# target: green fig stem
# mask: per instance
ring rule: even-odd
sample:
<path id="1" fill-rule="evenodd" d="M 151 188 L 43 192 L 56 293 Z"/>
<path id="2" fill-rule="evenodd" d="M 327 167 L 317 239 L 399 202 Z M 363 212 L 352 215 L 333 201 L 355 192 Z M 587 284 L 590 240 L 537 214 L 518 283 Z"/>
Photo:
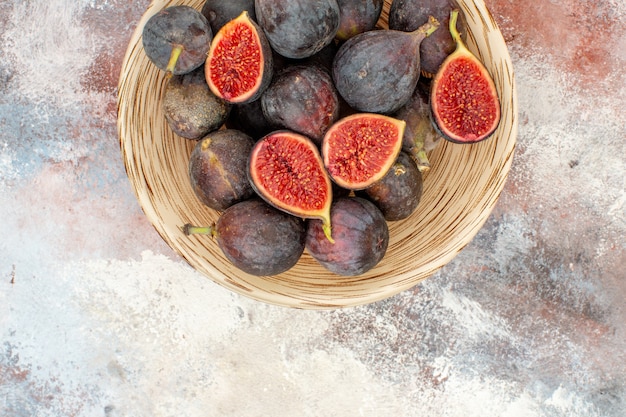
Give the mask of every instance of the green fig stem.
<path id="1" fill-rule="evenodd" d="M 173 47 L 168 64 L 166 68 L 166 75 L 169 79 L 173 74 L 179 58 L 184 49 L 185 48 L 181 45 L 178 45 L 178 44 Z"/>
<path id="2" fill-rule="evenodd" d="M 426 152 L 424 149 L 421 149 L 416 151 L 413 155 L 417 165 L 420 172 L 424 172 L 429 171 L 431 166 Z"/>
<path id="3" fill-rule="evenodd" d="M 180 228 L 183 233 L 188 236 L 191 235 L 206 235 L 215 236 L 216 234 L 215 225 L 209 226 L 194 226 L 188 223 Z"/>
<path id="4" fill-rule="evenodd" d="M 323 219 L 323 223 L 322 228 L 324 233 L 326 237 L 330 242 L 334 244 L 335 242 L 331 234 L 331 227 L 330 220 L 328 219 Z"/>
<path id="5" fill-rule="evenodd" d="M 434 17 L 433 16 L 429 16 L 429 18 L 428 22 L 416 29 L 416 32 L 418 32 L 424 35 L 424 37 L 428 37 L 438 29 L 440 25 L 439 21 Z"/>
<path id="6" fill-rule="evenodd" d="M 459 10 L 454 8 L 451 12 L 449 22 L 449 30 L 452 37 L 458 48 L 460 46 L 466 48 L 461 38 L 460 34 L 456 28 L 456 24 L 458 19 Z"/>

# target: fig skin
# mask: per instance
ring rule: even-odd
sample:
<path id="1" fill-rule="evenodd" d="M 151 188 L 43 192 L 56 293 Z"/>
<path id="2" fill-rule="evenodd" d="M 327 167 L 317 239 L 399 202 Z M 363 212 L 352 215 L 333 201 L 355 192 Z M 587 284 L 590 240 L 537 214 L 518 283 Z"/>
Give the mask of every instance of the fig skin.
<path id="1" fill-rule="evenodd" d="M 207 19 L 214 34 L 218 32 L 225 24 L 239 16 L 243 11 L 247 11 L 251 19 L 256 21 L 256 16 L 254 6 L 254 0 L 206 0 L 201 10 L 201 12 Z"/>
<path id="2" fill-rule="evenodd" d="M 261 105 L 261 100 L 256 100 L 249 103 L 239 104 L 234 105 L 226 122 L 226 127 L 239 130 L 252 137 L 255 141 L 259 139 L 277 128 L 276 126 L 269 122 L 263 113 Z"/>
<path id="3" fill-rule="evenodd" d="M 420 43 L 438 29 L 439 23 L 432 18 L 429 22 L 412 32 L 406 32 L 390 30 L 375 30 L 362 33 L 354 36 L 341 45 L 333 62 L 333 79 L 339 93 L 351 107 L 361 112 L 368 112 L 384 114 L 390 114 L 396 111 L 408 101 L 416 87 L 420 77 Z"/>
<path id="4" fill-rule="evenodd" d="M 295 131 L 309 137 L 319 146 L 326 131 L 339 118 L 339 98 L 331 77 L 327 72 L 316 66 L 295 65 L 285 68 L 273 81 L 261 98 L 262 110 L 267 120 L 275 126 Z"/>
<path id="5" fill-rule="evenodd" d="M 213 33 L 207 19 L 199 12 L 192 7 L 180 5 L 167 7 L 150 17 L 142 30 L 142 42 L 146 55 L 153 64 L 167 73 L 167 76 L 185 74 L 201 66 L 204 62 L 213 37 Z"/>
<path id="6" fill-rule="evenodd" d="M 300 59 L 308 57 L 318 52 L 331 42 L 332 42 L 339 26 L 340 14 L 339 7 L 336 0 L 255 0 L 255 10 L 258 24 L 263 28 L 274 51 L 287 58 Z"/>
<path id="7" fill-rule="evenodd" d="M 221 127 L 227 119 L 231 110 L 231 105 L 214 95 L 209 89 L 205 79 L 203 66 L 188 73 L 172 76 L 168 81 L 164 91 L 162 106 L 166 121 L 174 133 L 187 139 L 196 140 Z"/>
<path id="8" fill-rule="evenodd" d="M 325 268 L 336 274 L 344 276 L 354 276 L 362 274 L 370 270 L 382 260 L 386 252 L 389 242 L 389 229 L 382 212 L 371 202 L 360 197 L 343 197 L 336 200 L 331 207 L 331 220 L 333 227 L 333 235 L 334 243 L 329 242 L 324 235 L 321 220 L 309 220 L 306 237 L 306 248 L 309 254 Z"/>
<path id="9" fill-rule="evenodd" d="M 380 209 L 387 221 L 395 221 L 402 220 L 410 216 L 418 206 L 423 192 L 423 186 L 422 175 L 413 159 L 406 152 L 401 152 L 393 166 L 382 179 L 370 187 L 362 191 L 357 194 L 371 201 Z"/>
<path id="10" fill-rule="evenodd" d="M 442 30 L 438 30 L 423 41 L 420 47 L 420 62 L 422 75 L 431 78 L 437 71 L 446 57 L 455 50 L 456 44 L 447 28 L 449 24 L 450 12 L 458 6 L 456 0 L 394 0 L 391 5 L 388 19 L 389 29 L 410 32 L 427 22 L 431 15 L 440 22 Z M 457 28 L 464 37 L 464 22 L 460 21 Z"/>
<path id="11" fill-rule="evenodd" d="M 442 137 L 433 125 L 431 118 L 431 113 L 428 90 L 419 83 L 409 101 L 399 110 L 394 115 L 395 118 L 406 121 L 406 125 L 403 137 L 402 150 L 410 155 L 415 161 L 420 171 L 424 172 L 429 170 L 431 166 L 427 153 L 433 151 L 441 141 Z"/>
<path id="12" fill-rule="evenodd" d="M 237 268 L 249 274 L 257 276 L 270 276 L 280 274 L 290 269 L 297 263 L 305 249 L 306 225 L 304 221 L 274 208 L 261 200 L 254 198 L 233 205 L 221 214 L 214 226 L 204 227 L 185 225 L 182 229 L 185 234 L 205 234 L 214 236 L 218 245 L 227 259 Z"/>
<path id="13" fill-rule="evenodd" d="M 384 2 L 383 0 L 337 0 L 340 11 L 340 24 L 336 36 L 337 40 L 344 41 L 360 33 L 366 32 L 374 29 L 381 15 Z"/>
<path id="14" fill-rule="evenodd" d="M 251 137 L 237 130 L 231 129 L 223 129 L 211 133 L 198 142 L 192 151 L 189 161 L 189 176 L 193 190 L 200 201 L 207 206 L 216 210 L 224 210 L 237 203 L 255 196 L 254 191 L 248 180 L 247 173 L 248 160 L 254 141 Z"/>

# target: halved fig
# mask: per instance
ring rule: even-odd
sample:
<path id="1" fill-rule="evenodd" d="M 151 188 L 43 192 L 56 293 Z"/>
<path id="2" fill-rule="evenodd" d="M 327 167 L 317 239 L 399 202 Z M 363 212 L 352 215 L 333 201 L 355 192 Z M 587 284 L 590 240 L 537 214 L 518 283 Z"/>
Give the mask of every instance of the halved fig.
<path id="1" fill-rule="evenodd" d="M 253 101 L 260 97 L 271 81 L 273 74 L 273 61 L 271 48 L 262 30 L 249 16 L 247 11 L 243 11 L 239 16 L 223 26 L 214 37 L 206 59 L 205 72 L 207 83 L 214 94 L 230 103 L 245 103 Z"/>
<path id="2" fill-rule="evenodd" d="M 262 198 L 275 207 L 293 215 L 303 218 L 316 218 L 322 220 L 327 238 L 332 241 L 330 218 L 330 208 L 332 201 L 332 183 L 324 168 L 322 160 L 316 145 L 306 136 L 288 130 L 279 130 L 270 133 L 259 140 L 253 148 L 250 156 L 248 172 L 250 182 L 255 190 Z"/>
<path id="3" fill-rule="evenodd" d="M 456 23 L 459 11 L 456 9 L 451 12 L 449 27 L 450 32 L 456 43 L 456 50 L 445 59 L 432 81 L 430 102 L 432 119 L 435 126 L 444 138 L 455 143 L 475 143 L 490 137 L 496 129 L 500 120 L 500 104 L 495 85 L 491 76 L 479 59 L 465 46 L 456 28 Z"/>
<path id="4" fill-rule="evenodd" d="M 406 122 L 388 116 L 372 113 L 357 113 L 341 119 L 332 125 L 325 135 L 322 144 L 322 151 L 324 166 L 334 182 L 345 189 L 356 190 L 365 189 L 384 177 L 395 161 L 401 149 L 403 136 Z"/>

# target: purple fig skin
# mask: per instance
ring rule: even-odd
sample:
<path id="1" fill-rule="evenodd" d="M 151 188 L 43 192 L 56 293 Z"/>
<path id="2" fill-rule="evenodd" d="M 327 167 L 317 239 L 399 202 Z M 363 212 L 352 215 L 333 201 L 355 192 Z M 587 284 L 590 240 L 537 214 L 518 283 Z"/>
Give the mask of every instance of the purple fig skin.
<path id="1" fill-rule="evenodd" d="M 256 18 L 254 4 L 254 0 L 206 0 L 200 12 L 207 18 L 213 33 L 215 34 L 227 23 L 231 20 L 239 16 L 243 11 L 247 11 L 250 18 L 256 22 Z"/>
<path id="2" fill-rule="evenodd" d="M 406 32 L 391 30 L 376 30 L 362 33 L 351 38 L 341 45 L 333 63 L 333 78 L 337 89 L 349 106 L 359 111 L 386 114 L 390 114 L 396 111 L 408 101 L 416 87 L 420 77 L 420 45 L 425 38 L 438 29 L 439 25 L 436 20 L 432 20 L 413 32 Z"/>
<path id="3" fill-rule="evenodd" d="M 391 5 L 389 13 L 389 29 L 411 32 L 429 20 L 429 16 L 434 16 L 440 23 L 442 28 L 447 28 L 449 24 L 450 11 L 458 7 L 456 0 L 394 0 Z M 455 50 L 456 44 L 448 30 L 438 30 L 422 42 L 420 46 L 420 62 L 422 75 L 430 78 L 436 73 L 446 57 Z M 464 23 L 457 24 L 457 27 L 463 35 Z"/>
<path id="4" fill-rule="evenodd" d="M 300 65 L 287 67 L 277 76 L 261 98 L 263 114 L 270 123 L 277 126 L 295 131 L 309 137 L 319 146 L 326 131 L 339 118 L 339 98 L 330 76 L 327 72 L 316 66 L 305 66 Z"/>
<path id="5" fill-rule="evenodd" d="M 228 103 L 214 95 L 210 90 L 205 79 L 203 66 L 189 73 L 172 76 L 165 87 L 162 104 L 163 111 L 167 122 L 174 133 L 187 139 L 197 140 L 211 132 L 220 128 L 228 118 L 231 108 Z"/>
<path id="6" fill-rule="evenodd" d="M 396 221 L 405 219 L 411 215 L 418 206 L 422 195 L 423 187 L 422 175 L 416 163 L 408 154 L 401 152 L 393 166 L 382 179 L 370 187 L 360 192 L 360 194 L 374 203 L 381 211 L 387 221 Z"/>
<path id="7" fill-rule="evenodd" d="M 208 135 L 198 142 L 192 151 L 189 162 L 189 175 L 192 187 L 199 200 L 207 206 L 216 210 L 224 210 L 237 203 L 255 196 L 254 191 L 247 178 L 247 166 L 250 153 L 254 144 L 254 140 L 242 132 L 232 129 L 225 129 L 216 131 Z"/>
<path id="8" fill-rule="evenodd" d="M 142 31 L 142 43 L 147 57 L 160 69 L 167 72 L 168 76 L 188 73 L 204 64 L 213 36 L 211 28 L 208 21 L 200 12 L 189 6 L 170 6 L 158 12 L 147 21 Z"/>
<path id="9" fill-rule="evenodd" d="M 343 197 L 336 200 L 331 207 L 331 220 L 334 243 L 329 241 L 324 234 L 321 220 L 310 220 L 307 228 L 306 247 L 309 254 L 325 268 L 336 274 L 344 276 L 354 276 L 362 274 L 368 271 L 378 264 L 384 257 L 389 243 L 389 233 L 388 226 L 381 211 L 371 202 L 359 197 Z"/>
<path id="10" fill-rule="evenodd" d="M 340 11 L 340 24 L 336 36 L 337 40 L 344 41 L 360 33 L 373 30 L 381 15 L 384 2 L 383 0 L 337 0 Z"/>
<path id="11" fill-rule="evenodd" d="M 257 276 L 270 276 L 282 273 L 290 269 L 297 263 L 305 249 L 306 226 L 303 220 L 276 209 L 259 199 L 254 198 L 240 202 L 230 207 L 221 214 L 214 226 L 204 227 L 196 227 L 186 224 L 182 229 L 185 234 L 202 234 L 214 236 L 225 257 L 237 268 L 249 274 Z"/>
<path id="12" fill-rule="evenodd" d="M 431 166 L 427 154 L 438 146 L 442 137 L 433 125 L 431 117 L 431 111 L 429 101 L 429 92 L 422 88 L 421 89 L 419 83 L 409 101 L 399 110 L 394 115 L 395 118 L 406 121 L 406 125 L 403 137 L 402 150 L 410 155 L 415 161 L 420 171 L 424 172 L 430 169 Z"/>
<path id="13" fill-rule="evenodd" d="M 259 25 L 263 28 L 272 47 L 279 54 L 287 58 L 300 59 L 308 57 L 318 52 L 333 40 L 339 26 L 340 12 L 336 0 L 255 0 L 255 11 Z"/>

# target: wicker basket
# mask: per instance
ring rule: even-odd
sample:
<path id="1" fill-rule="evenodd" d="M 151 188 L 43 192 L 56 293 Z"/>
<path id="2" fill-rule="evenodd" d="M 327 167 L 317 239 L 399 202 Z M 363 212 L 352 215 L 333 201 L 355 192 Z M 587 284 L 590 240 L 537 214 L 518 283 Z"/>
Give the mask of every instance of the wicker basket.
<path id="1" fill-rule="evenodd" d="M 359 277 L 339 277 L 325 270 L 305 252 L 298 264 L 288 272 L 273 277 L 259 277 L 248 275 L 233 267 L 224 256 L 214 240 L 206 236 L 185 236 L 179 228 L 186 223 L 211 224 L 220 214 L 201 205 L 190 186 L 188 175 L 188 158 L 194 143 L 174 135 L 167 125 L 159 104 L 165 84 L 164 73 L 149 62 L 142 48 L 141 29 L 148 18 L 164 7 L 184 3 L 200 10 L 204 0 L 175 1 L 155 0 L 146 11 L 130 41 L 123 64 L 119 86 L 118 128 L 122 155 L 130 181 L 145 214 L 165 241 L 197 270 L 219 284 L 233 291 L 271 304 L 310 309 L 334 308 L 364 304 L 383 299 L 411 287 L 431 275 L 455 257 L 473 238 L 489 216 L 502 190 L 512 162 L 518 125 L 516 89 L 513 70 L 507 48 L 498 27 L 483 2 L 459 0 L 468 28 L 467 45 L 481 59 L 493 75 L 501 99 L 502 119 L 495 136 L 486 141 L 471 145 L 440 144 L 430 155 L 432 169 L 425 175 L 423 197 L 415 213 L 406 220 L 390 223 L 390 243 L 385 257 L 374 269 Z M 384 27 L 390 0 L 386 1 L 380 25 Z"/>

